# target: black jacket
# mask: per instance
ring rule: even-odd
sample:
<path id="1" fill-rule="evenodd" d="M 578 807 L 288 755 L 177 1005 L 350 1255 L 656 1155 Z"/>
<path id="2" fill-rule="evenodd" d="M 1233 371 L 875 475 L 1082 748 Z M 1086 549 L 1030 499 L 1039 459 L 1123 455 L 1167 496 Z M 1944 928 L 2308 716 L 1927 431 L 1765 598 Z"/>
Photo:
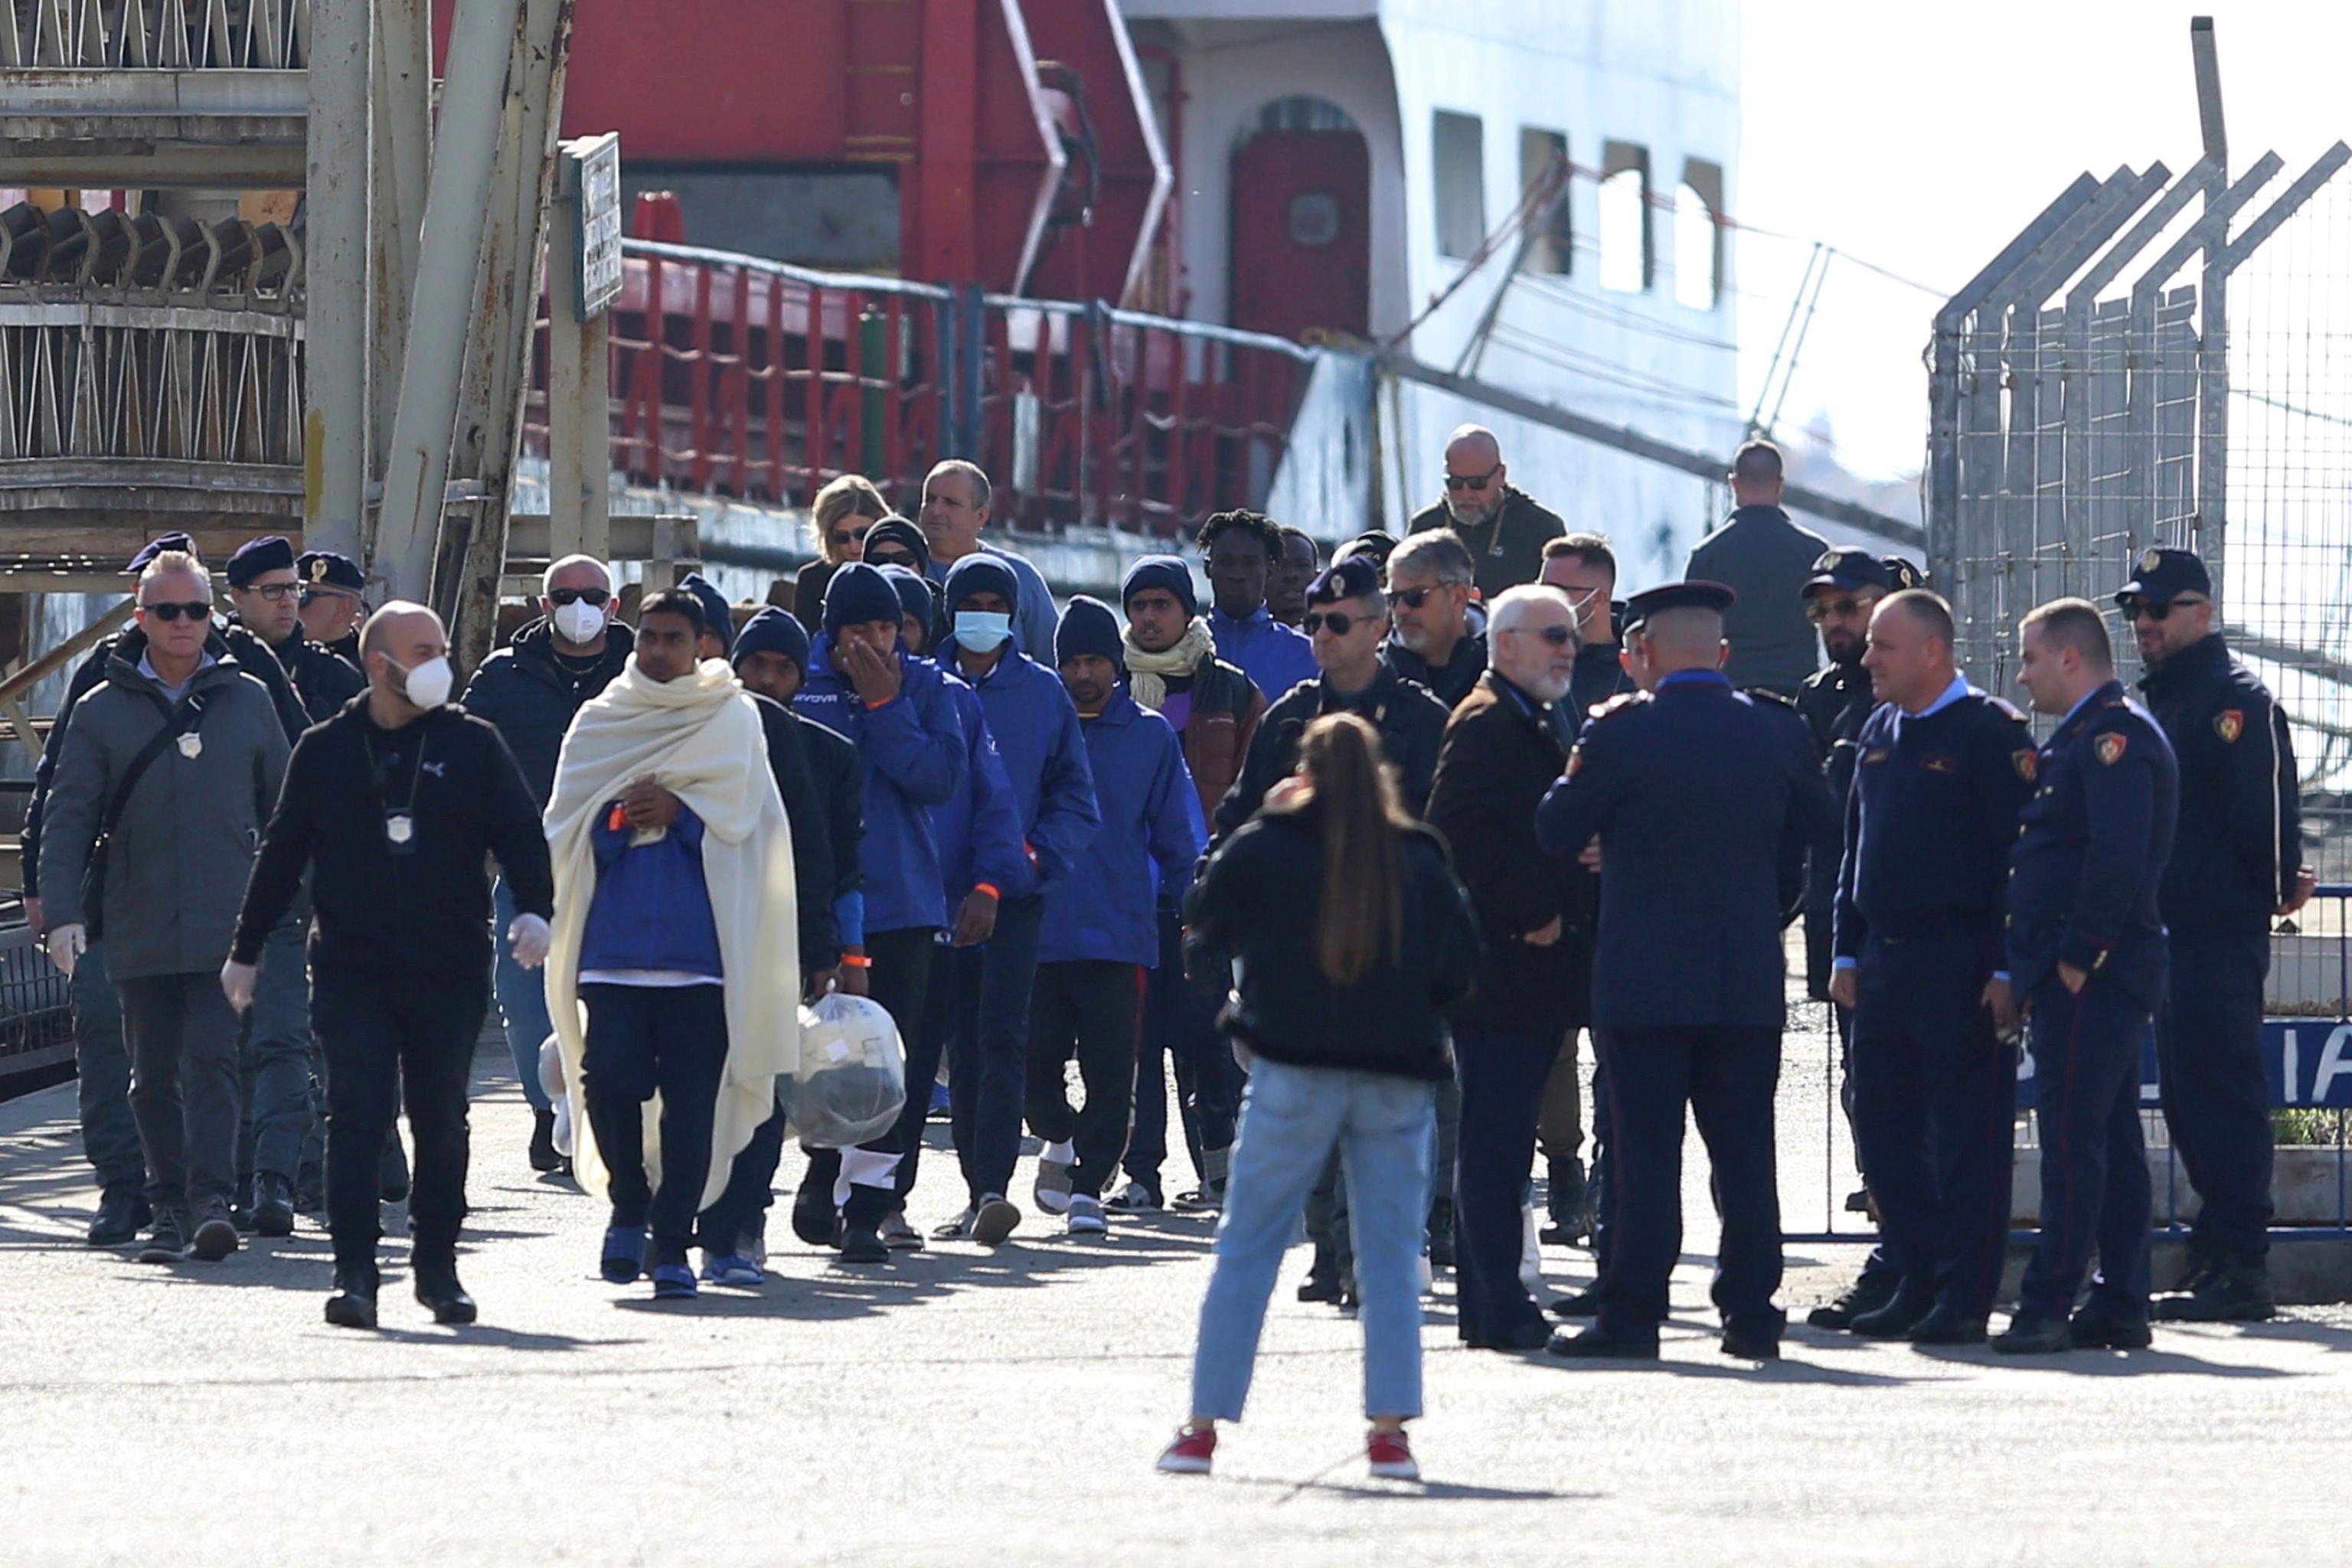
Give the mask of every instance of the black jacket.
<path id="1" fill-rule="evenodd" d="M 1456 709 L 1447 727 L 1428 806 L 1428 823 L 1445 837 L 1476 918 L 1483 952 L 1472 994 L 1455 1014 L 1461 1023 L 1557 1035 L 1584 1023 L 1586 988 L 1578 973 L 1593 909 L 1594 879 L 1571 858 L 1550 856 L 1539 846 L 1535 828 L 1535 814 L 1546 792 L 1565 768 L 1566 755 L 1549 710 L 1491 669 Z M 1548 945 L 1530 945 L 1525 936 L 1558 921 L 1559 939 Z"/>
<path id="2" fill-rule="evenodd" d="M 292 906 L 306 868 L 312 870 L 311 898 L 316 918 L 309 951 L 313 968 L 393 976 L 439 988 L 488 984 L 492 892 L 484 858 L 495 856 L 520 912 L 552 917 L 552 868 L 539 814 L 510 752 L 495 729 L 459 708 L 444 706 L 394 731 L 374 724 L 362 694 L 298 741 L 248 880 L 231 956 L 255 963 L 270 931 Z M 386 818 L 396 812 L 411 818 L 405 845 L 392 844 Z"/>
<path id="3" fill-rule="evenodd" d="M 1241 980 L 1219 1020 L 1228 1037 L 1255 1053 L 1291 1065 L 1355 1069 L 1422 1079 L 1444 1080 L 1452 1072 L 1444 1015 L 1466 993 L 1478 947 L 1467 901 L 1448 867 L 1442 839 L 1423 827 L 1399 834 L 1404 889 L 1401 936 L 1356 984 L 1341 988 L 1325 978 L 1314 956 L 1323 851 L 1313 805 L 1302 810 L 1268 813 L 1247 824 L 1209 857 L 1185 902 L 1187 973 L 1205 980 L 1232 960 L 1242 962 Z"/>
<path id="4" fill-rule="evenodd" d="M 544 617 L 522 626 L 509 647 L 493 652 L 473 674 L 460 700 L 467 710 L 494 726 L 508 743 L 535 800 L 542 809 L 551 795 L 562 742 L 577 710 L 619 675 L 634 648 L 634 634 L 617 620 L 609 626 L 604 651 L 593 666 L 577 671 L 561 663 L 552 649 L 552 630 Z"/>
<path id="5" fill-rule="evenodd" d="M 2148 707 L 2170 742 L 2179 768 L 2179 828 L 2158 891 L 2166 927 L 2177 934 L 2265 932 L 2273 911 L 2290 893 L 2302 860 L 2297 768 L 2285 717 L 2264 685 L 2231 654 L 2218 632 L 2189 647 L 2140 679 Z"/>
<path id="6" fill-rule="evenodd" d="M 1402 678 L 1426 687 L 1450 711 L 1469 695 L 1488 666 L 1488 643 L 1485 634 L 1471 634 L 1457 640 L 1444 667 L 1433 670 L 1426 658 L 1393 639 L 1383 645 L 1382 657 Z"/>
<path id="7" fill-rule="evenodd" d="M 1504 502 L 1493 519 L 1465 526 L 1456 523 L 1443 500 L 1412 516 L 1411 531 L 1452 528 L 1473 555 L 1475 585 L 1488 603 L 1510 587 L 1535 583 L 1540 576 L 1544 543 L 1568 531 L 1560 517 L 1516 487 L 1506 484 Z"/>
<path id="8" fill-rule="evenodd" d="M 809 763 L 802 729 L 786 707 L 752 693 L 752 700 L 761 721 L 770 769 L 784 808 L 793 853 L 800 964 L 804 974 L 831 968 L 839 963 L 840 948 L 833 905 L 834 877 L 828 813 Z"/>
<path id="9" fill-rule="evenodd" d="M 1736 508 L 1726 523 L 1693 548 L 1685 576 L 1725 584 L 1736 591 L 1738 600 L 1724 614 L 1725 637 L 1731 648 L 1725 672 L 1737 687 L 1764 688 L 1791 697 L 1820 666 L 1819 636 L 1805 613 L 1803 587 L 1828 545 L 1822 536 L 1798 525 L 1777 505 Z"/>
<path id="10" fill-rule="evenodd" d="M 855 746 L 835 730 L 787 708 L 799 728 L 810 770 L 827 819 L 829 847 L 832 857 L 833 883 L 829 897 L 835 901 L 863 888 L 861 847 L 864 837 L 864 772 Z"/>
<path id="11" fill-rule="evenodd" d="M 1251 818 L 1275 784 L 1295 769 L 1303 731 L 1313 720 L 1328 712 L 1354 711 L 1370 721 L 1380 732 L 1384 758 L 1396 770 L 1404 805 L 1417 816 L 1424 813 L 1449 710 L 1424 688 L 1403 679 L 1383 663 L 1370 684 L 1352 700 L 1341 700 L 1320 678 L 1300 683 L 1268 709 L 1252 741 L 1243 771 L 1216 809 L 1212 830 L 1219 842 Z"/>
<path id="12" fill-rule="evenodd" d="M 38 898 L 37 863 L 47 798 L 54 776 L 58 749 L 73 708 L 107 676 L 110 661 L 119 653 L 133 667 L 145 651 L 146 635 L 134 625 L 100 640 L 75 670 L 56 716 L 36 769 L 35 782 L 21 836 L 24 897 Z M 243 672 L 257 679 L 267 688 L 289 743 L 311 722 L 283 667 L 261 641 L 239 625 L 215 626 L 206 646 L 215 658 L 231 657 Z"/>
<path id="13" fill-rule="evenodd" d="M 1614 697 L 1633 692 L 1637 688 L 1622 665 L 1622 643 L 1587 644 L 1580 646 L 1574 664 L 1569 698 L 1572 733 L 1596 708 Z"/>
<path id="14" fill-rule="evenodd" d="M 366 678 L 353 663 L 310 640 L 298 623 L 287 638 L 271 649 L 292 687 L 309 722 L 322 721 L 366 688 Z M 228 625 L 250 632 L 238 618 L 232 616 Z"/>
<path id="15" fill-rule="evenodd" d="M 1826 835 L 1810 846 L 1804 906 L 1808 994 L 1816 1001 L 1825 1001 L 1832 964 L 1833 926 L 1843 845 L 1842 827 L 1856 770 L 1859 736 L 1876 706 L 1868 672 L 1858 663 L 1832 662 L 1809 678 L 1798 691 L 1795 703 L 1810 731 L 1839 819 Z"/>

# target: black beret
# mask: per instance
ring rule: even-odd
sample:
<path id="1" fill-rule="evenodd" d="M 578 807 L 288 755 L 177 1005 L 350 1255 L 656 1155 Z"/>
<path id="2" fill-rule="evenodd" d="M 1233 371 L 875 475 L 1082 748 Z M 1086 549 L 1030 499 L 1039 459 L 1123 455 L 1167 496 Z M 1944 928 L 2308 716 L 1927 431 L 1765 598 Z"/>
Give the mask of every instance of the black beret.
<path id="1" fill-rule="evenodd" d="M 226 563 L 226 574 L 229 585 L 234 588 L 246 587 L 260 576 L 270 572 L 294 570 L 296 556 L 290 541 L 283 536 L 268 536 L 247 542 L 232 553 Z"/>
<path id="2" fill-rule="evenodd" d="M 159 555 L 165 552 L 179 552 L 194 555 L 198 553 L 193 537 L 184 531 L 173 531 L 157 537 L 142 547 L 131 560 L 126 568 L 127 573 L 139 574 Z"/>

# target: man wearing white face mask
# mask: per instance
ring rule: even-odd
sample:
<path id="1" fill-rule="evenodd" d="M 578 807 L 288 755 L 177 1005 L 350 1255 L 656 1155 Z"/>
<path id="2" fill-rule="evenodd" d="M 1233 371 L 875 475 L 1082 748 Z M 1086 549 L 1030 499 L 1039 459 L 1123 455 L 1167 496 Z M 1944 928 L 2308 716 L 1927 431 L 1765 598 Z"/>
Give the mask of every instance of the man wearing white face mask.
<path id="1" fill-rule="evenodd" d="M 310 942 L 313 1021 L 328 1063 L 328 1220 L 335 1252 L 335 1292 L 326 1306 L 327 1321 L 350 1328 L 375 1326 L 379 1228 L 375 1163 L 397 1106 L 405 1103 L 415 1151 L 411 1211 L 413 1282 L 417 1298 L 441 1323 L 471 1322 L 476 1306 L 458 1282 L 455 1264 L 467 1162 L 467 1093 L 474 1047 L 487 1006 L 488 887 L 484 860 L 494 856 L 521 912 L 507 923 L 505 944 L 517 963 L 534 968 L 547 956 L 554 884 L 538 808 L 510 752 L 495 729 L 447 701 L 454 682 L 440 620 L 423 605 L 396 601 L 373 613 L 360 637 L 370 688 L 298 742 L 255 863 L 221 988 L 239 1011 L 251 1004 L 257 955 L 310 869 L 316 923 Z"/>
<path id="2" fill-rule="evenodd" d="M 520 629 L 509 647 L 493 652 L 474 673 L 460 701 L 468 712 L 496 727 L 510 749 L 535 802 L 543 809 L 552 789 L 562 740 L 581 707 L 603 692 L 626 665 L 635 643 L 629 627 L 613 619 L 616 600 L 610 571 L 593 556 L 574 555 L 553 562 L 544 576 L 541 618 Z M 565 1162 L 552 1145 L 553 1110 L 540 1085 L 536 1065 L 541 1043 L 551 1030 L 541 980 L 520 968 L 501 950 L 492 979 L 517 1075 L 533 1109 L 535 1123 L 529 1158 L 534 1171 L 559 1171 Z M 502 878 L 494 889 L 494 926 L 504 930 L 518 911 L 510 888 Z"/>

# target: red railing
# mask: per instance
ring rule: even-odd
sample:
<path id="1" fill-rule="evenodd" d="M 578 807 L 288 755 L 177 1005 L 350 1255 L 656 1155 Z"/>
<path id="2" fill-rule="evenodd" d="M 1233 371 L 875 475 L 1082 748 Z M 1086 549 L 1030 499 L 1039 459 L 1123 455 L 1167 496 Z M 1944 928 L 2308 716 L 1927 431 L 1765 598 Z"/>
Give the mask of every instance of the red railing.
<path id="1" fill-rule="evenodd" d="M 1073 303 L 1020 300 L 873 277 L 824 273 L 751 258 L 632 239 L 611 321 L 614 466 L 634 483 L 802 507 L 833 477 L 861 472 L 911 514 L 924 472 L 943 456 L 970 457 L 991 474 L 1000 520 L 1024 531 L 1100 526 L 1171 535 L 1218 508 L 1262 504 L 1283 454 L 1314 351 L 1262 335 Z M 544 321 L 524 436 L 530 450 L 546 449 Z"/>

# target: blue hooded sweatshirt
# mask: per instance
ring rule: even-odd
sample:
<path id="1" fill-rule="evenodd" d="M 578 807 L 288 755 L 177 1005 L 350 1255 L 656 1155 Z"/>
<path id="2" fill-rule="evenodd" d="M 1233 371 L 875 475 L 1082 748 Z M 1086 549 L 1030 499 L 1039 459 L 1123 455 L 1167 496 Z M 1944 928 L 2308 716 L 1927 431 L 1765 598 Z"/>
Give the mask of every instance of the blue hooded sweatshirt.
<path id="1" fill-rule="evenodd" d="M 1206 840 L 1205 826 L 1180 739 L 1163 717 L 1142 709 L 1120 685 L 1098 716 L 1081 721 L 1103 824 L 1070 877 L 1047 896 L 1039 954 L 1041 963 L 1101 960 L 1154 967 L 1160 955 L 1159 906 L 1184 894 Z"/>
<path id="2" fill-rule="evenodd" d="M 1085 741 L 1074 706 L 1058 674 L 1008 645 L 993 669 L 971 682 L 1014 795 L 1017 818 L 1034 876 L 1025 891 L 1047 890 L 1068 876 L 1101 822 Z M 939 644 L 938 661 L 942 671 L 960 672 L 957 644 L 951 636 Z M 1012 887 L 1002 888 L 1005 898 L 1020 896 Z"/>
<path id="3" fill-rule="evenodd" d="M 929 813 L 934 836 L 939 847 L 946 903 L 951 913 L 976 885 L 985 883 L 996 889 L 1001 899 L 1021 897 L 1036 890 L 1036 873 L 1023 835 L 1019 804 L 976 691 L 961 679 L 948 674 L 942 681 L 965 738 L 967 760 L 965 788 Z"/>
<path id="4" fill-rule="evenodd" d="M 834 637 L 826 633 L 813 643 L 805 681 L 791 704 L 796 711 L 851 740 L 864 763 L 866 837 L 861 848 L 865 883 L 865 927 L 868 933 L 946 925 L 939 852 L 929 816 L 929 809 L 964 793 L 968 768 L 966 738 L 939 668 L 899 649 L 900 689 L 889 701 L 870 710 L 832 664 Z"/>

